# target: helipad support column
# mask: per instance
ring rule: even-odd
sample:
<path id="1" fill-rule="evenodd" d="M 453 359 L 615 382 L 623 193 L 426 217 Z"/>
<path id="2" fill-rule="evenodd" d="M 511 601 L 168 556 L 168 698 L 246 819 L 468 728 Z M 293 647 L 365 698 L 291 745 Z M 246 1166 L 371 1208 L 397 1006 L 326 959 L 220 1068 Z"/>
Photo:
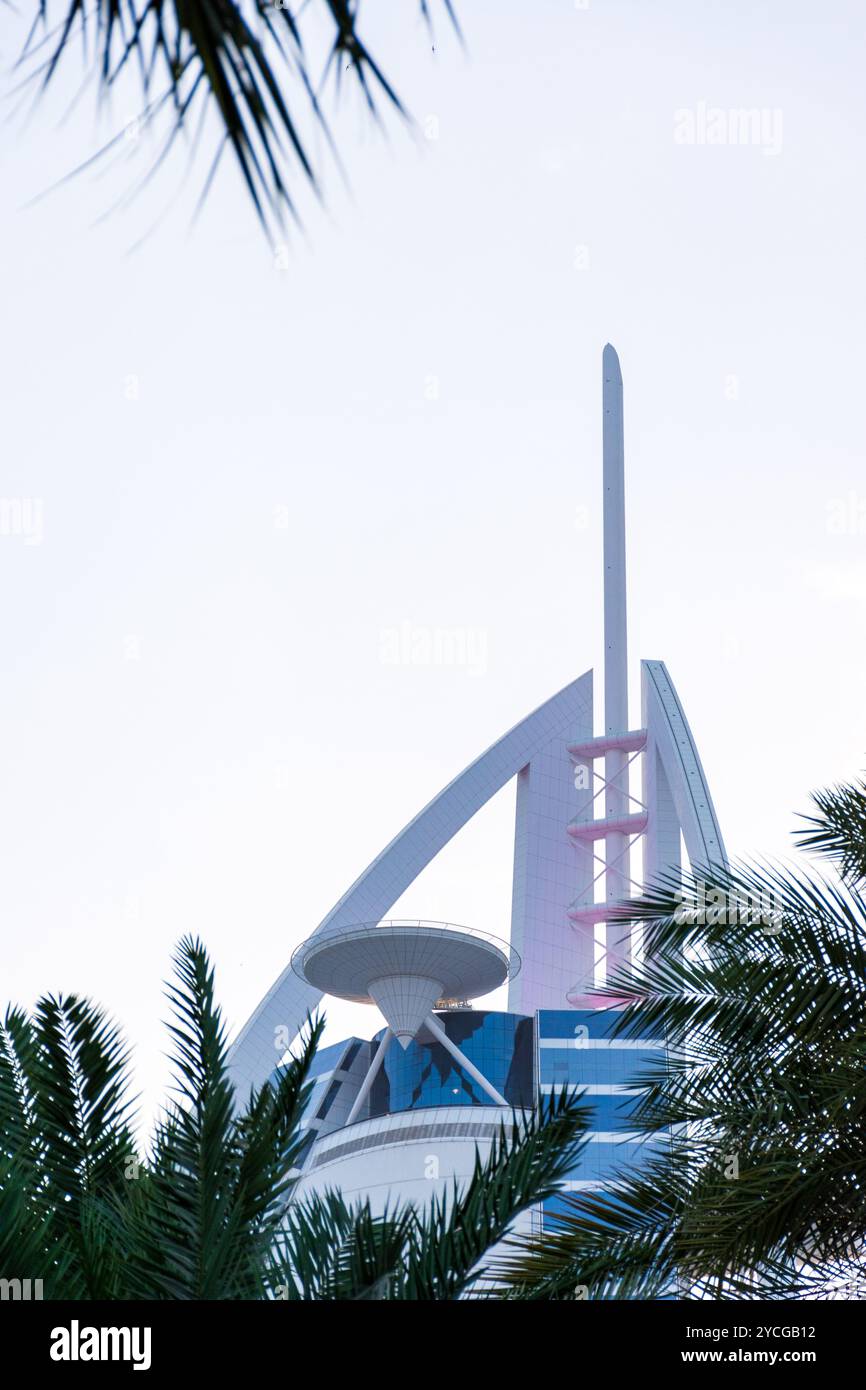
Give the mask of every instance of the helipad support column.
<path id="1" fill-rule="evenodd" d="M 361 1113 L 377 1076 L 381 1068 L 393 1037 L 392 1031 L 389 1026 L 385 1031 L 377 1049 L 373 1060 L 367 1072 L 346 1120 L 346 1126 L 351 1125 Z"/>

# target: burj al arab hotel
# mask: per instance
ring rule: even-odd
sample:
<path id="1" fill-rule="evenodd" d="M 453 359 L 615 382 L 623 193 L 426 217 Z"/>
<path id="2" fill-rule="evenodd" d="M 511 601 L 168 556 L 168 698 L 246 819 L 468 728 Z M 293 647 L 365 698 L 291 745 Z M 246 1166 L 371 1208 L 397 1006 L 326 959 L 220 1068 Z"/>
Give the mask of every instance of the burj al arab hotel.
<path id="1" fill-rule="evenodd" d="M 308 1108 L 299 1191 L 339 1189 L 348 1200 L 368 1196 L 375 1212 L 399 1199 L 426 1202 L 435 1191 L 471 1175 L 477 1148 L 483 1155 L 500 1127 L 544 1092 L 570 1085 L 584 1089 L 593 1108 L 593 1131 L 566 1186 L 572 1189 L 602 1187 L 616 1170 L 641 1161 L 642 1146 L 628 1128 L 629 1080 L 662 1044 L 654 1039 L 610 1039 L 610 1002 L 596 993 L 611 965 L 631 950 L 631 931 L 613 911 L 661 873 L 679 870 L 683 850 L 693 866 L 725 866 L 725 848 L 696 745 L 671 676 L 662 660 L 641 661 L 641 717 L 630 718 L 628 699 L 623 387 L 619 358 L 610 344 L 603 350 L 604 712 L 595 721 L 592 669 L 583 673 L 502 735 L 432 799 L 379 854 L 296 951 L 239 1033 L 230 1056 L 234 1085 L 244 1094 L 270 1076 L 311 1010 L 327 995 L 370 1004 L 370 1037 L 353 1037 L 319 1050 Z M 388 920 L 392 907 L 452 837 L 512 778 L 517 780 L 511 921 L 497 938 L 462 924 Z M 483 998 L 508 981 L 508 1011 L 485 1008 Z"/>

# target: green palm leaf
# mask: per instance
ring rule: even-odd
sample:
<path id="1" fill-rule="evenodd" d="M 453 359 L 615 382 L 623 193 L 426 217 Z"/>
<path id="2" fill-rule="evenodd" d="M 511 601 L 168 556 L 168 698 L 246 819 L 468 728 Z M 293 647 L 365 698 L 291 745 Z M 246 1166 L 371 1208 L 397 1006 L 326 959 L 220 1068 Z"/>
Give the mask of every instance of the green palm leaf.
<path id="1" fill-rule="evenodd" d="M 380 1217 L 373 1217 L 369 1201 L 350 1205 L 338 1193 L 331 1191 L 320 1196 L 314 1194 L 291 1204 L 287 1211 L 283 1230 L 277 1240 L 269 1280 L 272 1297 L 287 1301 L 387 1300 L 395 1296 L 415 1216 L 410 1208 L 393 1211 L 387 1209 Z"/>
<path id="2" fill-rule="evenodd" d="M 474 1173 L 464 1192 L 455 1185 L 450 1194 L 433 1200 L 428 1207 L 419 1209 L 399 1296 L 413 1300 L 453 1300 L 480 1288 L 495 1297 L 496 1291 L 485 1278 L 487 1271 L 482 1261 L 509 1232 L 517 1216 L 560 1192 L 561 1182 L 574 1167 L 583 1146 L 592 1112 L 572 1090 L 540 1098 L 538 1111 L 525 1117 L 515 1114 L 511 1130 L 502 1127 L 484 1164 L 477 1155 Z"/>
<path id="3" fill-rule="evenodd" d="M 30 1276 L 42 1279 L 50 1296 L 101 1298 L 116 1296 L 123 1254 L 117 1238 L 108 1238 L 102 1213 L 106 1205 L 121 1202 L 125 1194 L 125 1169 L 133 1149 L 128 1091 L 128 1055 L 119 1032 L 100 1010 L 75 996 L 40 1000 L 32 1020 L 16 1009 L 8 1011 L 0 1036 L 0 1198 L 5 1206 L 10 1248 L 2 1267 L 23 1250 L 38 1250 L 37 1271 Z"/>
<path id="4" fill-rule="evenodd" d="M 844 877 L 862 882 L 866 879 L 866 781 L 846 786 L 839 786 L 813 794 L 813 801 L 818 809 L 818 815 L 801 817 L 812 829 L 796 831 L 799 847 L 806 851 L 815 850 L 837 863 Z"/>
<path id="5" fill-rule="evenodd" d="M 528 1116 L 514 1115 L 510 1126 L 503 1125 L 485 1161 L 477 1153 L 473 1176 L 463 1187 L 455 1182 L 447 1193 L 418 1208 L 406 1205 L 386 1209 L 381 1216 L 373 1216 L 369 1202 L 350 1205 L 336 1192 L 299 1198 L 289 1206 L 270 1280 L 275 1296 L 291 1301 L 325 1300 L 452 1301 L 472 1292 L 496 1298 L 497 1291 L 486 1278 L 485 1257 L 504 1239 L 520 1214 L 555 1194 L 578 1157 L 589 1121 L 589 1110 L 571 1093 L 542 1099 L 537 1113 Z"/>
<path id="6" fill-rule="evenodd" d="M 131 1209 L 117 1214 L 127 1224 L 132 1252 L 127 1278 L 136 1298 L 229 1299 L 264 1297 L 266 1263 L 293 1185 L 299 1145 L 298 1126 L 310 1092 L 309 1073 L 324 1021 L 308 1024 L 297 1056 L 281 1069 L 277 1078 L 251 1094 L 245 1110 L 238 1112 L 228 1073 L 226 1031 L 214 995 L 214 975 L 202 943 L 189 937 L 180 944 L 175 961 L 177 983 L 167 988 L 175 1019 L 170 1028 L 177 1096 L 157 1126 L 144 1180 Z"/>

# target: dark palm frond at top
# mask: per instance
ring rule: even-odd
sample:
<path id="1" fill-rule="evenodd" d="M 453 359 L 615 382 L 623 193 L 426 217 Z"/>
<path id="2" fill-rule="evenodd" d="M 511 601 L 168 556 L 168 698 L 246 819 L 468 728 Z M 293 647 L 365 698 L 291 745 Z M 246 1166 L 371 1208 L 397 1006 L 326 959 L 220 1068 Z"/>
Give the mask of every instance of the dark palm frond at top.
<path id="1" fill-rule="evenodd" d="M 215 111 L 221 134 L 216 158 L 201 180 L 204 197 L 225 148 L 232 150 L 261 225 L 281 226 L 286 212 L 296 216 L 295 177 L 320 194 L 316 151 L 321 145 L 338 155 L 321 103 L 322 88 L 331 79 L 337 94 L 349 75 L 369 112 L 379 121 L 381 104 L 406 120 L 404 103 L 360 33 L 361 5 L 347 0 L 155 0 L 36 0 L 34 19 L 19 62 L 29 80 L 44 89 L 73 55 L 104 96 L 126 78 L 137 83 L 142 104 L 141 122 L 158 133 L 161 142 L 147 181 L 176 145 L 179 136 L 192 131 L 196 147 L 203 118 Z M 428 2 L 420 0 L 420 13 L 428 29 L 432 23 Z M 457 21 L 449 0 L 442 5 L 458 35 Z M 121 131 L 100 153 L 124 140 Z"/>

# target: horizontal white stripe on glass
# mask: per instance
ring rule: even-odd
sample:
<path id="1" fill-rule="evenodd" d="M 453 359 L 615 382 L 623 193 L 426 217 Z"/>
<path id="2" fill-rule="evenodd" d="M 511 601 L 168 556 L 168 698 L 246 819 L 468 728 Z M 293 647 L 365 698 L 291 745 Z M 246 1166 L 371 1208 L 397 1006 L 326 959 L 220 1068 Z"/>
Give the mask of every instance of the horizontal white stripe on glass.
<path id="1" fill-rule="evenodd" d="M 564 1038 L 539 1038 L 539 1049 L 554 1048 L 572 1050 L 603 1049 L 615 1050 L 634 1049 L 664 1049 L 665 1045 L 664 1040 L 652 1039 L 617 1039 L 613 1040 L 578 1037 L 566 1037 Z"/>
<path id="2" fill-rule="evenodd" d="M 550 1094 L 553 1090 L 560 1091 L 564 1084 L 576 1090 L 580 1090 L 586 1094 L 611 1096 L 620 1095 L 642 1095 L 642 1088 L 630 1086 L 623 1084 L 586 1084 L 577 1079 L 565 1078 L 561 1081 L 555 1081 L 541 1084 L 540 1090 L 545 1094 Z"/>
<path id="3" fill-rule="evenodd" d="M 604 1131 L 592 1132 L 585 1136 L 589 1143 L 613 1143 L 617 1144 L 628 1143 L 650 1143 L 665 1139 L 668 1136 L 653 1134 L 646 1135 L 639 1132 L 617 1131 L 610 1132 Z"/>

